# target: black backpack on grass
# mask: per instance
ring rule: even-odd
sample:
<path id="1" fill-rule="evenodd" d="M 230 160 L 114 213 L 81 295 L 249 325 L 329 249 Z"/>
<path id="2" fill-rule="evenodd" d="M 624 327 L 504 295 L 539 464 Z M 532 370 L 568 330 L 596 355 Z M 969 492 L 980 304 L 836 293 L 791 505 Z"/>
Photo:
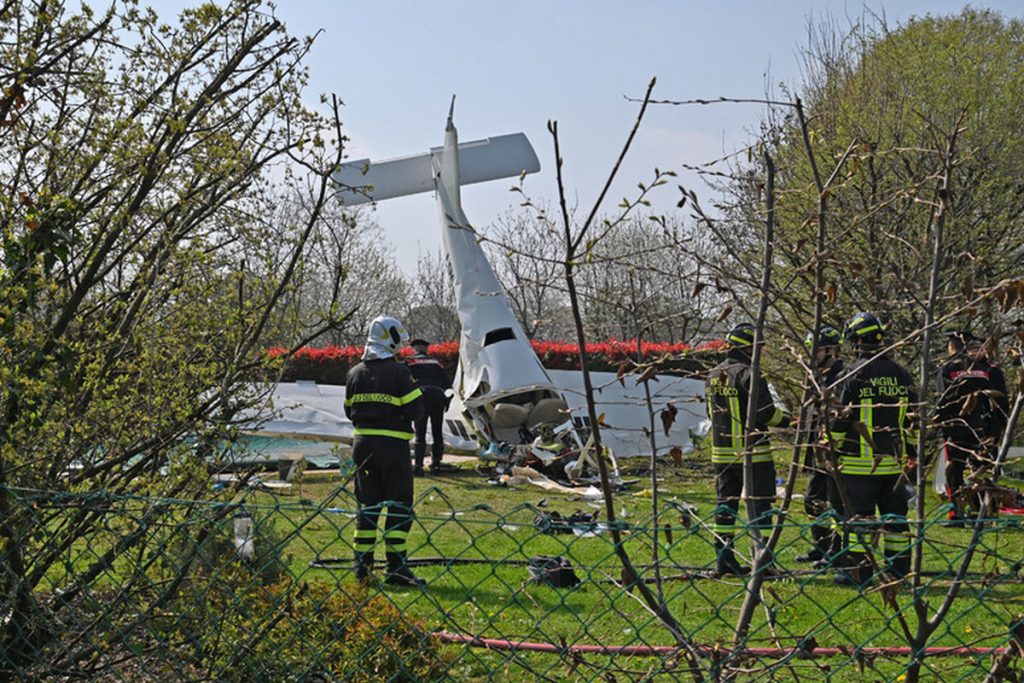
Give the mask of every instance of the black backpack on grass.
<path id="1" fill-rule="evenodd" d="M 580 580 L 576 575 L 571 564 L 566 558 L 559 556 L 538 555 L 530 558 L 528 567 L 532 580 L 545 583 L 556 588 L 572 588 L 579 584 Z"/>

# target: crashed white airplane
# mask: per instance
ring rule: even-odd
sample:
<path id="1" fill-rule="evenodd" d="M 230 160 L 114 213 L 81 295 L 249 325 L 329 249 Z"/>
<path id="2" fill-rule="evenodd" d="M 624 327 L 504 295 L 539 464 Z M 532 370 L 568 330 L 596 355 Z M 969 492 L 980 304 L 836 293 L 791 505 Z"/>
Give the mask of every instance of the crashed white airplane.
<path id="1" fill-rule="evenodd" d="M 541 168 L 537 157 L 525 134 L 519 133 L 459 144 L 450 109 L 446 127 L 444 145 L 425 154 L 374 163 L 367 159 L 345 163 L 333 179 L 342 187 L 337 194 L 344 204 L 351 205 L 433 190 L 436 194 L 446 256 L 455 282 L 461 327 L 459 364 L 454 385 L 455 398 L 447 416 L 449 429 L 457 436 L 476 436 L 478 442 L 528 443 L 535 438 L 538 425 L 567 423 L 563 429 L 572 428 L 572 408 L 578 409 L 583 400 L 572 401 L 541 364 L 509 304 L 507 297 L 480 245 L 480 240 L 461 207 L 461 185 L 535 173 Z M 626 403 L 640 408 L 627 422 L 614 423 L 625 411 L 602 406 L 612 428 L 634 432 L 624 455 L 645 451 L 643 430 L 650 419 L 645 406 L 636 404 L 642 397 L 634 395 Z M 689 430 L 704 418 L 700 405 L 682 406 L 679 424 L 684 433 L 666 441 L 666 448 L 689 445 Z M 701 393 L 699 383 L 665 377 L 665 383 L 675 385 L 668 400 L 683 398 L 676 392 L 691 396 Z M 623 439 L 607 440 L 615 452 Z M 666 396 L 659 396 L 657 410 L 665 406 Z M 577 409 L 575 424 L 584 423 Z"/>
<path id="2" fill-rule="evenodd" d="M 434 190 L 442 226 L 444 248 L 455 283 L 461 327 L 459 364 L 453 388 L 454 397 L 446 416 L 445 437 L 449 451 L 478 453 L 489 443 L 523 444 L 532 442 L 543 424 L 562 434 L 586 425 L 581 372 L 545 370 L 508 303 L 507 297 L 481 247 L 479 237 L 463 212 L 460 186 L 537 172 L 541 165 L 525 134 L 515 133 L 459 144 L 450 110 L 445 131 L 445 144 L 424 154 L 376 162 L 365 159 L 345 163 L 333 177 L 339 188 L 336 195 L 346 205 L 356 205 Z M 641 385 L 618 382 L 614 373 L 594 373 L 599 413 L 604 413 L 607 426 L 602 429 L 603 442 L 618 456 L 650 454 L 650 416 Z M 305 382 L 278 388 L 274 402 L 276 413 L 262 428 L 263 433 L 313 435 L 318 431 L 335 440 L 350 438 L 351 428 L 337 400 L 336 415 L 327 417 L 332 402 L 314 384 Z M 658 452 L 665 453 L 675 447 L 690 451 L 692 433 L 703 433 L 706 419 L 702 402 L 703 388 L 699 381 L 660 375 L 651 385 L 653 409 L 659 412 L 670 402 L 680 411 L 666 434 L 658 429 Z M 319 416 L 322 426 L 301 424 L 311 413 Z M 316 405 L 314 414 L 302 407 Z"/>
<path id="3" fill-rule="evenodd" d="M 423 155 L 376 163 L 364 159 L 344 164 L 333 179 L 345 188 L 336 194 L 347 205 L 421 192 L 430 189 L 435 191 L 442 224 L 445 253 L 454 279 L 461 327 L 459 366 L 454 386 L 455 396 L 473 419 L 470 426 L 488 440 L 521 443 L 525 437 L 516 428 L 569 417 L 567 404 L 541 364 L 510 307 L 500 285 L 461 206 L 460 185 L 536 172 L 541 165 L 524 134 L 514 134 L 459 145 L 450 111 L 446 128 L 444 146 Z"/>

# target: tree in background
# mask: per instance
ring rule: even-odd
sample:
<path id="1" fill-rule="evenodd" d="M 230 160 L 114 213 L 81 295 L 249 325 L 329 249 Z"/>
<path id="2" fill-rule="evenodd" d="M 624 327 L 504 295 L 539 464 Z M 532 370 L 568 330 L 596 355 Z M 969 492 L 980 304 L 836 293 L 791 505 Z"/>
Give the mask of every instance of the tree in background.
<path id="1" fill-rule="evenodd" d="M 506 293 L 513 311 L 528 337 L 532 339 L 570 339 L 574 333 L 566 322 L 570 315 L 562 281 L 559 247 L 560 232 L 545 212 L 510 211 L 496 220 L 486 231 L 486 240 L 483 246 Z"/>
<path id="2" fill-rule="evenodd" d="M 443 251 L 421 254 L 418 260 L 416 273 L 409 283 L 409 295 L 408 308 L 403 321 L 412 336 L 424 338 L 432 343 L 459 340 L 461 328 L 456 307 L 457 305 L 453 277 Z"/>
<path id="3" fill-rule="evenodd" d="M 695 343 L 713 332 L 714 323 L 713 310 L 718 302 L 714 288 L 696 287 L 706 272 L 701 260 L 708 260 L 708 242 L 706 234 L 685 225 L 677 217 L 635 216 L 616 224 L 608 223 L 604 238 L 595 244 L 591 260 L 579 266 L 579 288 L 583 301 L 589 336 L 600 339 L 632 339 L 638 336 L 658 341 Z"/>
<path id="4" fill-rule="evenodd" d="M 578 268 L 577 290 L 583 310 L 589 339 L 633 339 L 639 335 L 655 341 L 695 343 L 711 333 L 715 321 L 708 314 L 722 297 L 715 289 L 693 288 L 707 269 L 694 253 L 709 259 L 711 244 L 699 230 L 688 229 L 678 218 L 656 215 L 601 220 L 602 233 Z M 533 213 L 510 213 L 498 220 L 486 233 L 486 249 L 516 315 L 530 338 L 552 340 L 572 339 L 576 333 L 567 322 L 571 316 L 558 249 L 561 233 L 546 211 L 540 207 Z"/>
<path id="5" fill-rule="evenodd" d="M 830 25 L 814 32 L 806 54 L 806 80 L 802 89 L 812 151 L 821 167 L 829 167 L 852 145 L 844 174 L 827 198 L 833 230 L 826 252 L 830 272 L 827 290 L 830 304 L 847 316 L 856 310 L 875 310 L 897 330 L 908 331 L 918 326 L 928 291 L 937 191 L 945 170 L 947 142 L 955 136 L 947 201 L 949 210 L 939 269 L 936 316 L 952 311 L 957 299 L 1018 272 L 1024 245 L 1024 234 L 1020 222 L 1024 206 L 1024 138 L 1018 122 L 1024 91 L 1024 24 L 992 12 L 967 9 L 956 16 L 919 18 L 892 30 L 880 22 L 855 26 L 843 37 Z M 800 128 L 790 109 L 783 115 L 777 110 L 767 119 L 767 139 L 779 164 L 778 192 L 780 276 L 792 278 L 791 295 L 780 303 L 797 336 L 809 320 L 811 276 L 817 198 Z M 745 261 L 753 243 L 742 227 L 748 223 L 740 210 L 736 215 L 735 264 Z M 979 331 L 987 331 L 995 322 L 990 309 L 970 311 L 958 321 L 964 327 L 974 318 Z M 741 172 L 730 186 L 737 197 L 759 192 L 758 185 Z"/>
<path id="6" fill-rule="evenodd" d="M 400 270 L 393 255 L 393 246 L 384 235 L 380 226 L 363 211 L 352 211 L 332 203 L 327 214 L 319 221 L 310 236 L 308 254 L 296 276 L 287 307 L 281 314 L 289 321 L 281 330 L 286 335 L 295 329 L 321 329 L 317 342 L 345 346 L 364 344 L 370 321 L 382 314 L 402 315 L 408 308 L 411 291 L 408 279 Z"/>
<path id="7" fill-rule="evenodd" d="M 132 2 L 113 2 L 101 13 L 73 3 L 17 0 L 0 4 L 0 245 L 3 260 L 0 272 L 0 505 L 4 620 L 0 648 L 13 660 L 28 656 L 60 631 L 56 624 L 88 583 L 124 554 L 159 540 L 151 529 L 159 509 L 116 531 L 116 544 L 98 546 L 86 572 L 44 607 L 34 590 L 67 550 L 102 522 L 99 511 L 83 508 L 59 527 L 17 502 L 19 488 L 198 497 L 208 487 L 204 464 L 193 457 L 186 435 L 208 444 L 231 434 L 238 411 L 263 399 L 251 381 L 266 374 L 263 345 L 333 189 L 328 174 L 340 160 L 342 137 L 336 120 L 310 112 L 299 100 L 306 77 L 300 62 L 311 41 L 288 36 L 269 8 L 254 0 L 202 4 L 168 23 Z M 162 595 L 136 593 L 130 580 L 110 592 L 110 614 L 130 603 L 166 600 L 176 585 L 172 580 Z M 274 214 L 281 195 L 307 198 L 283 224 L 260 219 Z"/>

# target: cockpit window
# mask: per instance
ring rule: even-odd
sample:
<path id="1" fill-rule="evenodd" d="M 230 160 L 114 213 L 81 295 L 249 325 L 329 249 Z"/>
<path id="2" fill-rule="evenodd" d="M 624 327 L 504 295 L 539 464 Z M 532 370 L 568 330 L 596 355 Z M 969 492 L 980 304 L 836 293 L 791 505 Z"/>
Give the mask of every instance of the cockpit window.
<path id="1" fill-rule="evenodd" d="M 492 330 L 485 335 L 484 346 L 487 346 L 500 341 L 507 340 L 511 340 L 515 338 L 515 334 L 511 328 L 506 327 Z"/>

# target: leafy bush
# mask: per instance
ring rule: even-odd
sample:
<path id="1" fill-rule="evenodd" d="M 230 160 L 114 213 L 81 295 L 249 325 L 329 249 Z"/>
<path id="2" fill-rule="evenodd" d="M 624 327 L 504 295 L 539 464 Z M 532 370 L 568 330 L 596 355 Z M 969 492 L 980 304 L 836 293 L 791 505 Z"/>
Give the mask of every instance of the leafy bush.
<path id="1" fill-rule="evenodd" d="M 286 581 L 267 587 L 257 585 L 234 591 L 226 584 L 209 593 L 208 612 L 216 616 L 205 628 L 197 649 L 195 666 L 207 672 L 211 679 L 229 681 L 340 680 L 357 682 L 441 680 L 451 660 L 420 623 L 403 614 L 385 597 L 379 594 L 370 596 L 362 589 L 348 592 L 342 586 L 319 581 L 297 583 Z"/>

